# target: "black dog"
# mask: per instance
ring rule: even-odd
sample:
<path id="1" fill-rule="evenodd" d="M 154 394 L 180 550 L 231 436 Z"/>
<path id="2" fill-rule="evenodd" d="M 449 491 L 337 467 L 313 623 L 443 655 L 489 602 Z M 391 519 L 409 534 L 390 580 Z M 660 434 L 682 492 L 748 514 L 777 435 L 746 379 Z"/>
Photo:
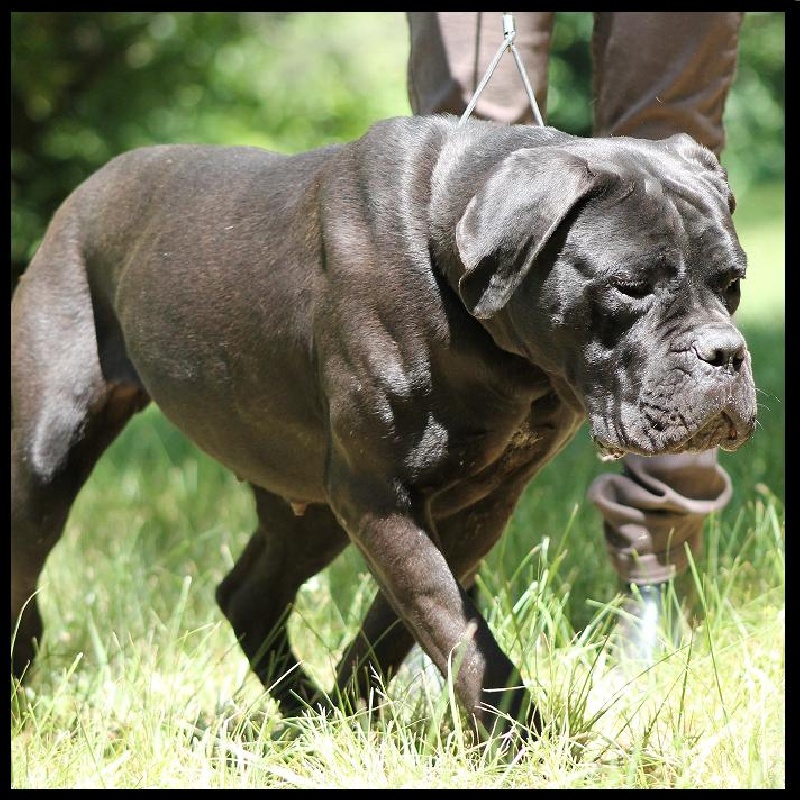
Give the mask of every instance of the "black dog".
<path id="1" fill-rule="evenodd" d="M 371 666 L 389 676 L 417 640 L 443 674 L 454 664 L 456 694 L 482 733 L 496 725 L 496 707 L 536 728 L 539 722 L 521 680 L 468 595 L 480 562 L 500 536 L 526 483 L 565 445 L 586 418 L 598 447 L 609 456 L 739 447 L 754 431 L 756 402 L 748 349 L 732 320 L 746 263 L 731 221 L 732 197 L 718 161 L 686 135 L 655 142 L 624 138 L 583 140 L 549 128 L 499 125 L 446 117 L 409 117 L 378 123 L 358 141 L 289 157 L 253 149 L 175 145 L 140 149 L 116 158 L 81 185 L 61 206 L 14 297 L 12 308 L 12 630 L 19 621 L 11 669 L 19 677 L 32 659 L 43 625 L 33 595 L 47 555 L 58 541 L 72 503 L 100 455 L 132 415 L 151 400 L 192 440 L 254 488 L 260 526 L 216 595 L 255 671 L 267 686 L 294 664 L 284 618 L 299 586 L 351 543 L 361 551 L 381 590 L 338 671 L 342 691 L 368 692 Z M 275 694 L 287 714 L 316 695 L 313 683 L 296 668 L 279 684 Z"/>

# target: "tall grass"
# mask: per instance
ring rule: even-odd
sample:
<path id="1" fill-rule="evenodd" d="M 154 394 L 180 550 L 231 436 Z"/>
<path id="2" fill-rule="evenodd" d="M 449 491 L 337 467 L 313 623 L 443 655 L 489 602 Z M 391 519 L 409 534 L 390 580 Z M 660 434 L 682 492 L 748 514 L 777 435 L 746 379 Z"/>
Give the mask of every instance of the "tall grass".
<path id="1" fill-rule="evenodd" d="M 24 690 L 12 682 L 12 782 L 15 787 L 529 788 L 640 787 L 770 788 L 784 787 L 784 351 L 782 186 L 741 199 L 736 218 L 751 264 L 739 320 L 751 343 L 760 399 L 760 430 L 742 450 L 722 459 L 734 479 L 735 497 L 729 507 L 707 520 L 705 555 L 692 571 L 699 621 L 693 634 L 648 672 L 624 671 L 608 657 L 607 637 L 619 606 L 614 577 L 605 556 L 598 514 L 585 500 L 586 486 L 601 469 L 585 431 L 530 485 L 502 541 L 488 557 L 480 575 L 481 605 L 498 638 L 521 668 L 548 721 L 543 736 L 516 759 L 496 749 L 475 750 L 462 734 L 451 696 L 418 653 L 368 709 L 283 719 L 250 671 L 213 599 L 213 589 L 230 568 L 256 523 L 248 490 L 192 446 L 152 408 L 138 416 L 106 454 L 75 505 L 64 536 L 47 565 L 39 589 L 46 629 L 40 657 Z M 328 569 L 303 586 L 290 623 L 298 654 L 324 687 L 331 688 L 334 666 L 376 589 L 356 553 L 347 551 Z"/>

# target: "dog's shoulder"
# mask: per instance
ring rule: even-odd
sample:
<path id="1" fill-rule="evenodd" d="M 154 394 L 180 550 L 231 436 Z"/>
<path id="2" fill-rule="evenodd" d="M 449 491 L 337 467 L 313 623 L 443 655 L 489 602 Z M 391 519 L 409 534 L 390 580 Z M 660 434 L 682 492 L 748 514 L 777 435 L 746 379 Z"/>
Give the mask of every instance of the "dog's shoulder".
<path id="1" fill-rule="evenodd" d="M 374 123 L 358 141 L 363 146 L 380 151 L 386 150 L 409 149 L 419 152 L 431 148 L 437 151 L 478 151 L 493 158 L 498 158 L 518 149 L 558 145 L 573 141 L 576 137 L 552 127 L 526 124 L 509 125 L 492 121 L 471 118 L 463 119 L 451 114 L 433 114 L 429 115 L 397 116 Z"/>

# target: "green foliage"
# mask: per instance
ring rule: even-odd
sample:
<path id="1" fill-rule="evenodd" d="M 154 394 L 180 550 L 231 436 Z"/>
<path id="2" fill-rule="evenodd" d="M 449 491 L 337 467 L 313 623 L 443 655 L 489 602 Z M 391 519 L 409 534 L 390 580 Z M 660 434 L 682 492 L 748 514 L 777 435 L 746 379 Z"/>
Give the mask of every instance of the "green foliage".
<path id="1" fill-rule="evenodd" d="M 590 43 L 594 16 L 591 12 L 556 12 L 554 24 L 549 67 L 547 124 L 576 135 L 588 137 L 592 135 L 592 67 Z"/>
<path id="2" fill-rule="evenodd" d="M 373 120 L 408 112 L 405 71 L 408 39 L 404 15 L 400 12 L 15 12 L 11 14 L 11 117 L 12 287 L 28 262 L 54 209 L 78 183 L 115 154 L 140 145 L 177 141 L 249 144 L 292 152 L 358 137 Z M 726 112 L 728 143 L 724 158 L 738 195 L 755 183 L 782 179 L 784 168 L 784 13 L 749 12 L 743 25 L 739 69 Z M 550 67 L 549 122 L 574 134 L 591 134 L 591 12 L 557 12 Z"/>
<path id="3" fill-rule="evenodd" d="M 741 37 L 738 70 L 725 112 L 726 146 L 722 160 L 728 170 L 735 193 L 743 193 L 753 184 L 783 180 L 785 168 L 785 14 L 781 12 L 748 12 L 745 16 Z"/>
<path id="4" fill-rule="evenodd" d="M 12 185 L 12 284 L 26 266 L 54 209 L 79 182 L 117 153 L 139 146 L 161 142 L 192 141 L 254 145 L 292 152 L 358 137 L 371 122 L 398 113 L 409 114 L 405 93 L 404 59 L 408 44 L 404 17 L 401 13 L 127 12 L 15 12 L 11 15 Z"/>

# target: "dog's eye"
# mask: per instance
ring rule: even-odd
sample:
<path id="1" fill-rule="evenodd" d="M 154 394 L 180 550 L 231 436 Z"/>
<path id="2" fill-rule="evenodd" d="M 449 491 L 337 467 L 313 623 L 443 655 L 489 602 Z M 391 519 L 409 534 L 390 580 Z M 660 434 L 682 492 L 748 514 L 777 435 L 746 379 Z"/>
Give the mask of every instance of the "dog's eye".
<path id="1" fill-rule="evenodd" d="M 729 313 L 733 314 L 738 308 L 740 302 L 741 292 L 741 287 L 740 283 L 744 276 L 740 275 L 729 275 L 719 281 L 719 288 L 721 292 L 722 299 Z"/>
<path id="2" fill-rule="evenodd" d="M 634 298 L 641 298 L 647 295 L 651 289 L 649 281 L 639 281 L 628 279 L 618 279 L 611 280 L 612 285 L 616 290 L 625 295 Z"/>
<path id="3" fill-rule="evenodd" d="M 740 274 L 734 274 L 728 273 L 727 275 L 719 276 L 716 281 L 716 290 L 720 292 L 726 299 L 731 299 L 740 295 L 741 286 L 740 283 L 744 276 Z"/>
<path id="4" fill-rule="evenodd" d="M 729 280 L 725 285 L 723 290 L 725 294 L 729 296 L 734 295 L 738 295 L 740 292 L 740 284 L 741 278 L 737 277 Z"/>

